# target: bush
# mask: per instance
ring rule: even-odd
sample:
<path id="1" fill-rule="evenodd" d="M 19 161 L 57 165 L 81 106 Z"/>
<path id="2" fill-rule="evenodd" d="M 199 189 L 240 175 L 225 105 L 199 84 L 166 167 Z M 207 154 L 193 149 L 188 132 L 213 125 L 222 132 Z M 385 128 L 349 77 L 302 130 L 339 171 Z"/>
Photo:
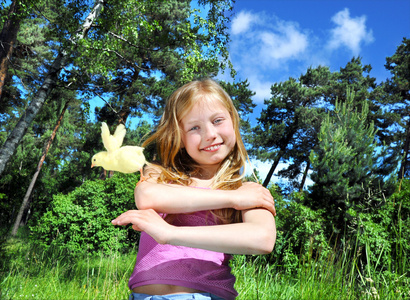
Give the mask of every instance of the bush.
<path id="1" fill-rule="evenodd" d="M 118 174 L 107 180 L 88 181 L 67 195 L 60 194 L 54 196 L 50 207 L 31 229 L 33 242 L 44 247 L 57 246 L 68 250 L 73 254 L 79 254 L 89 252 L 107 252 L 120 250 L 125 251 L 134 245 L 140 235 L 131 228 L 123 227 L 114 227 L 110 221 L 128 209 L 136 209 L 133 195 L 135 184 L 138 180 L 137 175 Z"/>
<path id="2" fill-rule="evenodd" d="M 290 201 L 279 200 L 275 201 L 277 209 L 276 225 L 277 227 L 277 238 L 275 247 L 270 257 L 270 261 L 282 266 L 288 271 L 296 270 L 301 262 L 306 262 L 316 260 L 322 257 L 326 258 L 330 248 L 328 243 L 328 239 L 325 233 L 325 221 L 320 210 L 315 211 L 301 204 L 299 198 L 303 197 L 303 194 L 295 193 Z"/>

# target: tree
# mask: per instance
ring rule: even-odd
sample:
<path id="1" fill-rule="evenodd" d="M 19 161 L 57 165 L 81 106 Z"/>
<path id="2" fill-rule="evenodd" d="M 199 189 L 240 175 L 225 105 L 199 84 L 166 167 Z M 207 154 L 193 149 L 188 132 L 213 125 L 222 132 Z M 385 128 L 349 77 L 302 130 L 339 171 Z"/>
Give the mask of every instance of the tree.
<path id="1" fill-rule="evenodd" d="M 6 164 L 15 151 L 17 146 L 26 132 L 28 127 L 31 123 L 42 107 L 44 103 L 58 81 L 58 75 L 65 64 L 68 54 L 65 50 L 62 50 L 52 64 L 48 71 L 48 73 L 42 85 L 38 91 L 25 112 L 13 130 L 0 150 L 0 175 L 3 172 Z M 90 28 L 93 22 L 98 16 L 102 8 L 102 0 L 97 0 L 94 8 L 87 17 L 84 22 L 83 27 L 79 29 L 77 33 L 75 33 L 75 39 L 70 39 L 75 42 L 77 40 L 83 38 L 88 28 Z"/>
<path id="2" fill-rule="evenodd" d="M 88 82 L 86 90 L 90 98 L 96 95 L 113 95 L 102 109 L 98 111 L 99 119 L 112 124 L 126 121 L 129 116 L 140 116 L 144 111 L 157 116 L 161 115 L 165 100 L 180 85 L 199 77 L 214 76 L 229 63 L 227 49 L 229 37 L 226 25 L 229 21 L 229 12 L 232 8 L 230 1 L 198 1 L 199 7 L 208 7 L 207 18 L 202 17 L 199 10 L 191 7 L 191 1 L 170 1 L 131 1 L 125 6 L 123 1 L 110 2 L 102 14 L 101 23 L 93 29 L 93 39 L 89 39 L 83 44 L 84 50 L 75 62 L 78 66 L 75 76 L 79 76 L 84 82 Z"/>
<path id="3" fill-rule="evenodd" d="M 230 96 L 237 110 L 240 117 L 240 122 L 242 136 L 245 142 L 247 142 L 252 134 L 249 120 L 248 115 L 253 112 L 253 109 L 256 105 L 252 101 L 252 97 L 255 93 L 249 89 L 249 83 L 246 79 L 245 81 L 243 81 L 232 83 L 221 81 L 219 83 Z"/>
<path id="4" fill-rule="evenodd" d="M 35 93 L 42 82 L 44 78 L 45 67 L 54 57 L 53 50 L 48 42 L 50 35 L 50 29 L 44 19 L 34 14 L 30 14 L 30 16 L 21 20 L 17 36 L 17 40 L 13 47 L 13 56 L 8 57 L 9 67 L 8 65 L 7 74 L 2 92 L 0 110 L 0 124 L 1 128 L 8 127 L 7 132 L 11 131 L 11 124 L 23 114 L 24 110 L 27 106 L 29 96 Z M 33 8 L 30 6 L 26 6 L 25 11 Z M 0 141 L 3 145 L 5 139 Z"/>
<path id="5" fill-rule="evenodd" d="M 363 205 L 364 195 L 375 183 L 374 169 L 376 168 L 376 162 L 375 151 L 376 147 L 375 138 L 375 130 L 373 124 L 368 124 L 367 120 L 369 111 L 368 104 L 363 101 L 360 112 L 354 105 L 354 92 L 347 91 L 346 103 L 336 101 L 334 111 L 330 111 L 322 123 L 318 137 L 319 144 L 310 154 L 312 169 L 311 179 L 315 182 L 311 189 L 310 198 L 306 204 L 315 209 L 325 209 L 327 215 L 336 229 L 342 230 L 348 209 L 360 210 L 360 205 Z"/>
<path id="6" fill-rule="evenodd" d="M 272 98 L 265 101 L 266 108 L 262 110 L 261 115 L 258 119 L 258 125 L 254 130 L 255 135 L 252 143 L 257 147 L 257 151 L 250 151 L 250 153 L 263 160 L 273 160 L 273 163 L 265 180 L 263 185 L 267 186 L 274 171 L 281 160 L 290 158 L 289 151 L 297 144 L 302 146 L 307 145 L 306 138 L 310 139 L 306 134 L 313 125 L 319 120 L 317 116 L 321 109 L 317 105 L 323 93 L 323 86 L 327 84 L 331 73 L 327 67 L 319 67 L 315 69 L 309 68 L 305 76 L 299 78 L 299 82 L 295 78 L 291 78 L 283 83 L 275 84 L 271 87 Z M 307 161 L 307 155 L 309 148 L 304 150 L 305 155 L 302 161 Z"/>
<path id="7" fill-rule="evenodd" d="M 17 38 L 17 34 L 19 30 L 20 26 L 21 16 L 21 3 L 17 0 L 13 0 L 10 6 L 7 18 L 4 24 L 3 23 L 3 28 L 0 34 L 0 105 L 1 103 L 2 93 L 8 71 L 8 65 L 13 53 Z"/>
<path id="8" fill-rule="evenodd" d="M 43 108 L 33 121 L 26 134 L 17 148 L 16 152 L 10 160 L 0 180 L 0 193 L 5 195 L 2 200 L 2 211 L 0 215 L 0 221 L 4 226 L 8 225 L 12 226 L 16 219 L 19 210 L 22 206 L 22 200 L 28 196 L 27 190 L 34 174 L 38 174 L 35 186 L 30 194 L 19 225 L 26 224 L 34 215 L 44 211 L 50 203 L 52 195 L 61 192 L 66 192 L 71 190 L 82 183 L 85 178 L 91 178 L 92 172 L 90 168 L 90 152 L 83 151 L 82 146 L 85 142 L 83 130 L 87 130 L 85 113 L 81 106 L 81 102 L 77 100 L 74 92 L 59 87 L 54 89 Z M 43 154 L 42 151 L 50 139 L 58 119 L 67 101 L 71 102 L 66 111 L 57 135 L 55 137 L 40 173 L 37 168 L 40 158 Z M 66 169 L 71 167 L 70 172 Z"/>
<path id="9" fill-rule="evenodd" d="M 410 147 L 410 107 L 409 103 L 410 97 L 410 39 L 403 38 L 402 44 L 398 46 L 394 55 L 386 58 L 385 68 L 392 74 L 392 78 L 387 80 L 381 84 L 381 92 L 379 95 L 379 101 L 385 113 L 382 119 L 384 122 L 380 138 L 394 149 L 395 147 L 402 158 L 400 168 L 398 174 L 399 179 L 410 176 L 410 160 L 408 155 Z"/>
<path id="10" fill-rule="evenodd" d="M 2 142 L 6 141 L 6 133 L 11 132 L 5 145 L 0 152 L 0 162 L 6 164 L 5 154 L 9 162 L 0 179 L 0 192 L 2 199 L 1 219 L 7 224 L 14 220 L 22 198 L 21 187 L 30 184 L 27 180 L 35 171 L 43 143 L 48 139 L 52 129 L 57 108 L 67 100 L 71 92 L 79 94 L 84 106 L 69 107 L 63 122 L 31 195 L 30 212 L 22 219 L 36 219 L 50 204 L 52 194 L 71 191 L 88 179 L 99 178 L 95 171 L 90 169 L 90 155 L 100 148 L 100 130 L 98 125 L 87 122 L 83 114 L 89 109 L 88 100 L 93 97 L 100 96 L 107 100 L 107 105 L 101 109 L 100 119 L 115 125 L 120 120 L 126 121 L 129 116 L 138 116 L 147 111 L 155 114 L 161 112 L 161 105 L 175 86 L 198 76 L 214 76 L 228 63 L 227 58 L 227 25 L 231 1 L 220 0 L 198 1 L 199 6 L 208 12 L 207 16 L 190 6 L 191 1 L 169 1 L 133 0 L 104 2 L 104 8 L 97 19 L 88 5 L 89 1 L 68 2 L 63 5 L 57 0 L 45 1 L 39 0 L 31 7 L 30 15 L 22 21 L 12 66 L 7 80 L 7 105 L 1 107 L 1 127 L 0 138 Z M 83 17 L 88 15 L 92 20 L 83 28 Z M 14 127 L 18 120 L 13 115 L 17 109 L 20 117 L 20 123 Z M 33 110 L 27 103 L 40 105 Z M 42 45 L 46 51 L 38 51 Z M 78 118 L 73 115 L 80 111 Z"/>
<path id="11" fill-rule="evenodd" d="M 61 122 L 68 107 L 70 101 L 67 101 L 61 112 L 54 129 L 49 139 L 45 145 L 44 149 L 36 170 L 33 176 L 29 186 L 27 190 L 23 200 L 12 230 L 11 235 L 14 236 L 16 235 L 24 212 L 28 205 L 29 200 L 35 184 L 48 152 L 55 137 L 57 131 L 61 124 Z"/>
<path id="12" fill-rule="evenodd" d="M 375 87 L 375 79 L 368 75 L 372 67 L 368 65 L 362 66 L 360 58 L 354 58 L 337 72 L 330 72 L 329 68 L 320 66 L 316 68 L 310 68 L 297 79 L 291 78 L 285 82 L 274 84 L 271 88 L 272 99 L 265 100 L 266 108 L 262 110 L 261 116 L 258 120 L 258 126 L 254 129 L 255 135 L 252 143 L 255 147 L 251 154 L 262 160 L 274 161 L 264 182 L 267 185 L 280 161 L 288 162 L 289 166 L 286 170 L 282 170 L 279 174 L 293 181 L 293 185 L 300 190 L 303 188 L 310 167 L 309 158 L 309 153 L 316 145 L 319 128 L 325 112 L 333 108 L 337 99 L 342 102 L 346 101 L 346 87 L 350 87 L 355 92 L 353 105 L 360 110 L 363 102 L 368 102 L 371 89 Z M 370 116 L 367 122 L 371 122 Z"/>
<path id="13" fill-rule="evenodd" d="M 146 111 L 158 112 L 174 86 L 192 79 L 196 76 L 215 75 L 227 64 L 227 45 L 229 38 L 226 25 L 229 20 L 228 12 L 232 9 L 230 0 L 217 0 L 199 1 L 198 3 L 209 10 L 206 18 L 201 17 L 197 9 L 192 9 L 189 1 L 137 1 L 133 0 L 121 1 L 109 1 L 104 4 L 105 9 L 101 12 L 103 2 L 97 0 L 95 8 L 89 15 L 84 24 L 73 34 L 71 29 L 80 22 L 79 17 L 85 14 L 86 1 L 80 1 L 72 3 L 59 13 L 48 23 L 54 33 L 58 53 L 41 87 L 37 90 L 35 100 L 31 103 L 23 117 L 10 135 L 0 152 L 0 174 L 32 120 L 41 108 L 47 96 L 56 84 L 66 84 L 77 90 L 85 101 L 96 96 L 112 95 L 107 111 L 115 111 L 116 121 L 125 122 L 130 114 L 139 114 Z M 60 7 L 56 3 L 54 9 L 60 12 Z M 64 66 L 64 72 L 59 74 Z M 101 17 L 96 20 L 100 13 Z"/>

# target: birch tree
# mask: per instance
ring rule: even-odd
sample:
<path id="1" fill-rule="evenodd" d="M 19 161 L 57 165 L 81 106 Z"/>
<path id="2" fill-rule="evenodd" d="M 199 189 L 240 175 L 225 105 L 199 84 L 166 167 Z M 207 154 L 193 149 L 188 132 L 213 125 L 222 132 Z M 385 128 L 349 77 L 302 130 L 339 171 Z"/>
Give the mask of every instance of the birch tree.
<path id="1" fill-rule="evenodd" d="M 0 150 L 0 176 L 5 168 L 6 164 L 15 151 L 17 146 L 26 132 L 28 127 L 41 109 L 52 90 L 58 82 L 58 77 L 68 58 L 70 53 L 63 49 L 57 56 L 49 69 L 42 85 L 31 102 L 26 110 Z M 103 0 L 97 0 L 93 8 L 84 21 L 83 25 L 74 33 L 70 39 L 73 44 L 77 44 L 79 40 L 83 39 L 94 21 L 97 19 L 103 7 Z"/>

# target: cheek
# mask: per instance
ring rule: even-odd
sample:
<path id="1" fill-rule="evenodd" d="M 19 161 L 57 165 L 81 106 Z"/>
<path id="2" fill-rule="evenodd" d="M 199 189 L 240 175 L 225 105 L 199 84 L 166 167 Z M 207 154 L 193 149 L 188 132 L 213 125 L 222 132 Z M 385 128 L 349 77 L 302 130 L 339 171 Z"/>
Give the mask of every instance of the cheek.
<path id="1" fill-rule="evenodd" d="M 222 128 L 222 131 L 224 135 L 229 137 L 235 140 L 236 134 L 235 136 L 235 131 L 232 124 L 225 126 Z"/>
<path id="2" fill-rule="evenodd" d="M 233 129 L 233 128 L 228 127 L 224 129 L 223 134 L 224 134 L 226 138 L 225 138 L 227 143 L 232 147 L 236 144 L 236 135 L 234 130 Z"/>
<path id="3" fill-rule="evenodd" d="M 187 135 L 182 141 L 182 143 L 186 149 L 192 148 L 196 147 L 200 140 L 199 136 L 195 135 Z"/>

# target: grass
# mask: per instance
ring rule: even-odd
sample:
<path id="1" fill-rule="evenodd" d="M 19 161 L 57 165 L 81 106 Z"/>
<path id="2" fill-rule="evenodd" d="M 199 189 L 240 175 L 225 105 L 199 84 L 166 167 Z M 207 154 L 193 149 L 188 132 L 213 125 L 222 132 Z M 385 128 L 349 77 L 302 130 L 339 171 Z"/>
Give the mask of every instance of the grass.
<path id="1" fill-rule="evenodd" d="M 93 257 L 89 256 L 74 259 L 57 249 L 51 250 L 46 252 L 27 243 L 26 238 L 11 239 L 4 245 L 0 277 L 0 299 L 128 299 L 129 292 L 127 284 L 135 263 L 136 251 L 127 254 L 113 253 Z M 284 299 L 288 300 L 319 299 L 410 299 L 410 281 L 408 276 L 394 276 L 390 278 L 383 273 L 378 273 L 366 267 L 364 271 L 359 271 L 355 259 L 346 252 L 339 256 L 331 255 L 322 260 L 301 261 L 299 268 L 294 273 L 267 262 L 264 256 L 235 256 L 232 264 L 233 272 L 237 278 L 236 287 L 239 294 L 238 300 L 257 300 Z"/>
<path id="2" fill-rule="evenodd" d="M 2 270 L 0 286 L 0 299 L 128 299 L 128 289 L 127 284 L 129 275 L 132 271 L 135 260 L 135 253 L 124 255 L 113 253 L 96 257 L 86 256 L 76 260 L 56 249 L 46 252 L 32 247 L 18 240 L 12 240 L 7 243 L 6 248 L 9 254 L 9 260 Z"/>

